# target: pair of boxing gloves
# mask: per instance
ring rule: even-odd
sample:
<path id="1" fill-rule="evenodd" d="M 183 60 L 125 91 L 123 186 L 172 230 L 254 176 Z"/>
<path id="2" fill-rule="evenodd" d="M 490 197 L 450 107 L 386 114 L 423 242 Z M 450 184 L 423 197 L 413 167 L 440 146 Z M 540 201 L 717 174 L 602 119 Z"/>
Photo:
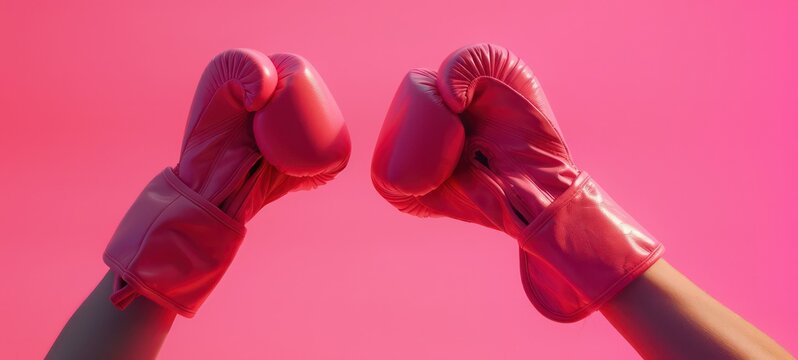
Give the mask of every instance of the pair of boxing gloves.
<path id="1" fill-rule="evenodd" d="M 373 156 L 372 181 L 379 194 L 401 211 L 418 216 L 445 216 L 501 230 L 519 242 L 522 283 L 531 302 L 545 317 L 562 322 L 578 321 L 600 307 L 660 258 L 664 248 L 614 202 L 587 173 L 575 167 L 554 116 L 537 79 L 523 61 L 504 48 L 488 43 L 459 49 L 445 59 L 438 71 L 412 69 L 402 81 L 386 116 Z M 265 205 L 292 191 L 314 188 L 329 181 L 347 165 L 351 149 L 349 134 L 341 113 L 321 77 L 307 60 L 292 54 L 265 55 L 253 50 L 237 49 L 221 53 L 212 60 L 203 73 L 191 106 L 178 165 L 161 172 L 148 184 L 121 221 L 104 254 L 104 261 L 116 275 L 111 301 L 121 309 L 141 295 L 184 316 L 192 317 L 225 273 L 245 235 L 245 224 Z"/>

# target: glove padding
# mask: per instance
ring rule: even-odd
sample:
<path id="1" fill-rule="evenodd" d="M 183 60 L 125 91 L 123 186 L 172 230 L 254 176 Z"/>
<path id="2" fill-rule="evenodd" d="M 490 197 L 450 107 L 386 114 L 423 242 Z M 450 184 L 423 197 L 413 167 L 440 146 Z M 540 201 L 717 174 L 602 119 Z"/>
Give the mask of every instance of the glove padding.
<path id="1" fill-rule="evenodd" d="M 350 152 L 350 139 L 340 111 L 322 79 L 305 59 L 289 54 L 266 56 L 254 50 L 234 49 L 217 55 L 205 69 L 194 97 L 185 133 L 179 162 L 174 169 L 168 168 L 150 182 L 121 221 L 104 254 L 105 263 L 116 273 L 115 289 L 111 299 L 117 307 L 124 308 L 140 294 L 186 317 L 192 317 L 219 281 L 230 264 L 245 234 L 245 224 L 265 205 L 291 191 L 314 188 L 330 180 L 347 165 Z"/>
<path id="2" fill-rule="evenodd" d="M 539 82 L 525 63 L 506 49 L 491 44 L 481 44 L 460 49 L 445 59 L 438 72 L 421 69 L 411 70 L 400 85 L 386 117 L 375 148 L 372 165 L 372 180 L 378 192 L 399 210 L 418 216 L 445 216 L 490 227 L 504 232 L 519 240 L 522 278 L 527 295 L 542 314 L 556 321 L 567 322 L 579 320 L 598 308 L 627 284 L 653 264 L 661 255 L 662 247 L 616 204 L 582 171 L 575 166 Z"/>

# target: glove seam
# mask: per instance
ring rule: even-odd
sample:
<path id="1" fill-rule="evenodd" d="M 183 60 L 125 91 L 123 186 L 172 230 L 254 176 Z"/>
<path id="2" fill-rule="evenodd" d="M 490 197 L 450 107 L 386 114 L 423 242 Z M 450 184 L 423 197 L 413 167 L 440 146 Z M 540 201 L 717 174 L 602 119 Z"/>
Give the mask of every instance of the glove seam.
<path id="1" fill-rule="evenodd" d="M 602 305 L 623 288 L 623 285 L 627 284 L 633 280 L 632 275 L 639 274 L 650 267 L 659 258 L 664 248 L 662 244 L 658 244 L 650 253 L 650 254 L 634 267 L 628 270 L 614 282 L 610 285 L 599 295 L 592 299 L 586 304 L 569 313 L 557 312 L 540 300 L 544 298 L 542 297 L 528 275 L 524 277 L 527 284 L 534 294 L 537 304 L 550 315 L 565 321 L 577 321 L 587 316 L 586 312 L 594 311 L 602 306 Z M 528 264 L 525 260 L 524 266 Z M 526 266 L 521 269 L 526 269 Z"/>
<path id="2" fill-rule="evenodd" d="M 198 125 L 198 124 L 192 129 L 192 133 L 188 135 L 192 140 L 191 145 L 187 145 L 181 152 L 181 154 L 188 152 L 198 146 L 205 141 L 211 138 L 215 135 L 219 134 L 218 130 L 223 129 L 225 133 L 231 130 L 224 127 L 230 127 L 229 121 L 234 118 L 238 117 L 243 114 L 247 114 L 247 111 L 242 111 L 219 121 L 217 124 L 208 127 L 201 131 L 199 131 L 195 134 L 193 133 Z M 203 111 L 198 118 L 200 118 L 204 115 L 205 109 Z"/>
<path id="3" fill-rule="evenodd" d="M 221 204 L 225 199 L 216 199 L 220 194 L 224 193 L 237 177 L 241 175 L 243 169 L 248 163 L 248 161 L 242 161 L 240 165 L 235 170 L 228 178 L 222 187 L 221 185 L 218 190 L 213 194 L 211 194 L 207 197 L 209 202 L 213 200 L 217 201 Z M 232 142 L 235 136 L 239 136 L 240 132 L 236 132 L 236 135 L 231 136 L 227 136 L 227 139 L 221 150 L 217 154 L 210 166 L 209 173 L 213 173 L 214 169 L 221 160 L 223 151 L 226 151 Z M 203 185 L 203 191 L 210 184 L 210 180 Z M 238 125 L 239 128 L 243 128 L 247 122 L 245 121 Z M 248 160 L 253 155 L 249 155 L 243 159 Z M 233 130 L 233 128 L 226 130 L 229 132 Z M 245 170 L 249 172 L 249 168 Z M 256 154 L 258 152 L 252 152 Z"/>
<path id="4" fill-rule="evenodd" d="M 137 288 L 138 293 L 143 289 L 146 294 L 141 294 L 144 295 L 156 296 L 156 299 L 150 299 L 156 302 L 162 302 L 169 306 L 175 308 L 177 312 L 184 316 L 191 317 L 197 312 L 190 309 L 184 305 L 178 303 L 170 299 L 164 295 L 148 286 L 148 285 L 134 274 L 130 272 L 115 258 L 106 252 L 105 255 L 106 260 L 110 261 L 117 269 L 114 269 L 118 272 L 121 272 L 120 277 L 127 282 L 134 284 Z"/>
<path id="5" fill-rule="evenodd" d="M 489 174 L 496 174 L 489 170 L 486 171 L 480 167 L 481 163 L 479 166 L 473 166 L 469 167 L 473 177 L 484 185 L 503 206 L 505 208 L 512 208 L 512 205 L 507 196 L 507 192 L 502 184 L 491 176 Z M 486 215 L 482 208 L 476 205 L 474 207 L 489 223 L 493 224 L 492 228 L 507 233 L 508 230 L 506 225 L 503 221 L 497 225 L 493 219 Z M 469 201 L 473 203 L 472 199 L 468 198 Z M 515 216 L 509 214 L 507 216 Z M 503 215 L 502 219 L 506 217 Z M 519 232 L 513 231 L 517 234 Z"/>
<path id="6" fill-rule="evenodd" d="M 518 191 L 514 187 L 506 185 L 504 176 L 490 167 L 477 162 L 472 159 L 470 162 L 475 168 L 480 169 L 484 176 L 489 177 L 502 190 L 503 194 L 499 194 L 503 198 L 508 206 L 515 207 L 509 197 L 514 196 L 520 200 L 522 197 L 518 195 Z M 475 149 L 478 151 L 484 151 L 489 158 L 499 158 L 495 153 L 491 143 L 481 138 L 476 138 L 471 141 L 468 151 L 471 152 Z M 535 179 L 523 172 L 520 175 L 540 193 L 545 196 L 549 203 L 554 202 L 554 197 L 551 192 L 539 186 Z M 503 157 L 515 168 L 524 168 L 513 156 Z M 534 214 L 525 202 L 519 200 L 519 205 L 523 207 L 526 213 L 525 215 L 530 216 Z M 516 233 L 522 232 L 526 226 L 519 226 L 519 230 Z M 535 220 L 527 218 L 526 221 L 532 222 Z"/>
<path id="7" fill-rule="evenodd" d="M 180 193 L 183 197 L 203 211 L 236 233 L 243 236 L 245 233 L 243 227 L 233 219 L 225 219 L 207 208 L 209 206 L 213 206 L 213 205 L 205 201 L 199 201 L 199 199 L 194 199 L 200 195 L 195 193 L 193 194 L 189 193 L 182 188 L 187 186 L 178 180 L 172 179 L 167 174 L 163 174 L 174 190 Z M 214 206 L 215 209 L 224 214 L 220 208 Z M 165 171 L 171 171 L 168 167 Z M 180 182 L 180 184 L 176 184 L 175 182 Z M 176 175 L 172 174 L 173 175 L 176 179 Z"/>
<path id="8" fill-rule="evenodd" d="M 521 232 L 521 247 L 525 248 L 527 244 L 542 227 L 547 224 L 550 219 L 564 206 L 578 194 L 588 183 L 591 177 L 587 172 L 582 171 L 578 176 L 570 188 L 566 190 L 565 194 L 557 198 L 537 217 Z"/>
<path id="9" fill-rule="evenodd" d="M 214 173 L 216 167 L 223 155 L 228 149 L 233 141 L 234 136 L 225 136 L 225 140 L 222 146 L 220 146 L 208 168 L 208 174 Z M 231 132 L 233 132 L 233 129 L 241 127 L 246 121 L 236 126 L 227 126 L 230 127 L 222 131 L 213 135 L 226 135 Z M 223 186 L 213 194 L 209 194 L 206 200 L 209 202 L 226 188 Z M 210 181 L 205 181 L 197 193 L 201 194 L 208 188 L 211 183 Z M 229 183 L 230 179 L 228 179 L 228 184 L 225 184 L 226 187 Z M 237 114 L 236 117 L 242 114 Z M 227 120 L 233 119 L 231 118 Z"/>
<path id="10" fill-rule="evenodd" d="M 465 101 L 463 105 L 463 110 L 459 112 L 456 112 L 458 115 L 465 111 L 465 110 L 472 101 L 473 93 L 473 88 L 478 80 L 486 78 L 495 80 L 504 85 L 516 94 L 522 98 L 530 105 L 531 105 L 540 116 L 545 119 L 549 126 L 553 129 L 560 141 L 565 151 L 564 155 L 566 156 L 571 166 L 574 165 L 570 155 L 570 151 L 562 135 L 551 119 L 537 106 L 525 96 L 518 91 L 512 86 L 506 83 L 507 82 L 492 75 L 479 75 L 470 81 L 466 89 L 466 94 Z M 534 80 L 538 80 L 535 76 Z"/>

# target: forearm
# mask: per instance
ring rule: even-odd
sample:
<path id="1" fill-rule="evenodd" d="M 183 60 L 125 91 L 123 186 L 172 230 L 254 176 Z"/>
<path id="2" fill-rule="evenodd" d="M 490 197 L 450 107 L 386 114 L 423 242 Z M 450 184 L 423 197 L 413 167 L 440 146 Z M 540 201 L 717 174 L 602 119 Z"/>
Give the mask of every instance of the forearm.
<path id="1" fill-rule="evenodd" d="M 115 308 L 109 299 L 112 289 L 114 273 L 108 272 L 98 285 L 68 321 L 47 355 L 46 359 L 150 359 L 155 358 L 175 318 L 176 314 L 142 297 L 138 298 L 123 311 Z"/>
<path id="2" fill-rule="evenodd" d="M 610 322 L 645 359 L 701 358 L 705 359 L 720 358 L 793 358 L 772 339 L 703 291 L 664 260 L 660 260 L 647 271 L 601 308 L 601 312 Z"/>

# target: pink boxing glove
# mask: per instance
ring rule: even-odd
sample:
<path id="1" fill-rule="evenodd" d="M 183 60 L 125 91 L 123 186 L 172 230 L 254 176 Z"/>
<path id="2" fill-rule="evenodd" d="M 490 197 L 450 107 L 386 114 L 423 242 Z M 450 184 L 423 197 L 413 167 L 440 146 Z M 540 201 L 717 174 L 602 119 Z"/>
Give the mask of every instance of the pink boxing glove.
<path id="1" fill-rule="evenodd" d="M 246 231 L 244 225 L 265 205 L 291 191 L 314 188 L 330 180 L 346 166 L 350 153 L 350 139 L 343 117 L 327 87 L 310 63 L 297 55 L 279 54 L 268 57 L 254 50 L 237 49 L 226 51 L 215 57 L 206 68 L 200 80 L 190 111 L 179 162 L 175 168 L 167 168 L 149 183 L 121 221 L 104 254 L 104 261 L 116 275 L 115 289 L 111 299 L 117 307 L 124 308 L 139 294 L 186 317 L 192 317 L 219 281 L 232 261 Z"/>
<path id="2" fill-rule="evenodd" d="M 372 165 L 372 180 L 378 192 L 399 210 L 418 216 L 445 216 L 494 228 L 515 238 L 519 242 L 522 280 L 529 299 L 542 314 L 555 321 L 570 322 L 579 320 L 596 310 L 661 257 L 663 247 L 613 201 L 588 174 L 575 166 L 539 82 L 525 63 L 506 49 L 491 44 L 480 44 L 458 50 L 445 59 L 437 73 L 429 70 L 411 70 L 401 84 L 389 109 L 375 148 Z"/>

